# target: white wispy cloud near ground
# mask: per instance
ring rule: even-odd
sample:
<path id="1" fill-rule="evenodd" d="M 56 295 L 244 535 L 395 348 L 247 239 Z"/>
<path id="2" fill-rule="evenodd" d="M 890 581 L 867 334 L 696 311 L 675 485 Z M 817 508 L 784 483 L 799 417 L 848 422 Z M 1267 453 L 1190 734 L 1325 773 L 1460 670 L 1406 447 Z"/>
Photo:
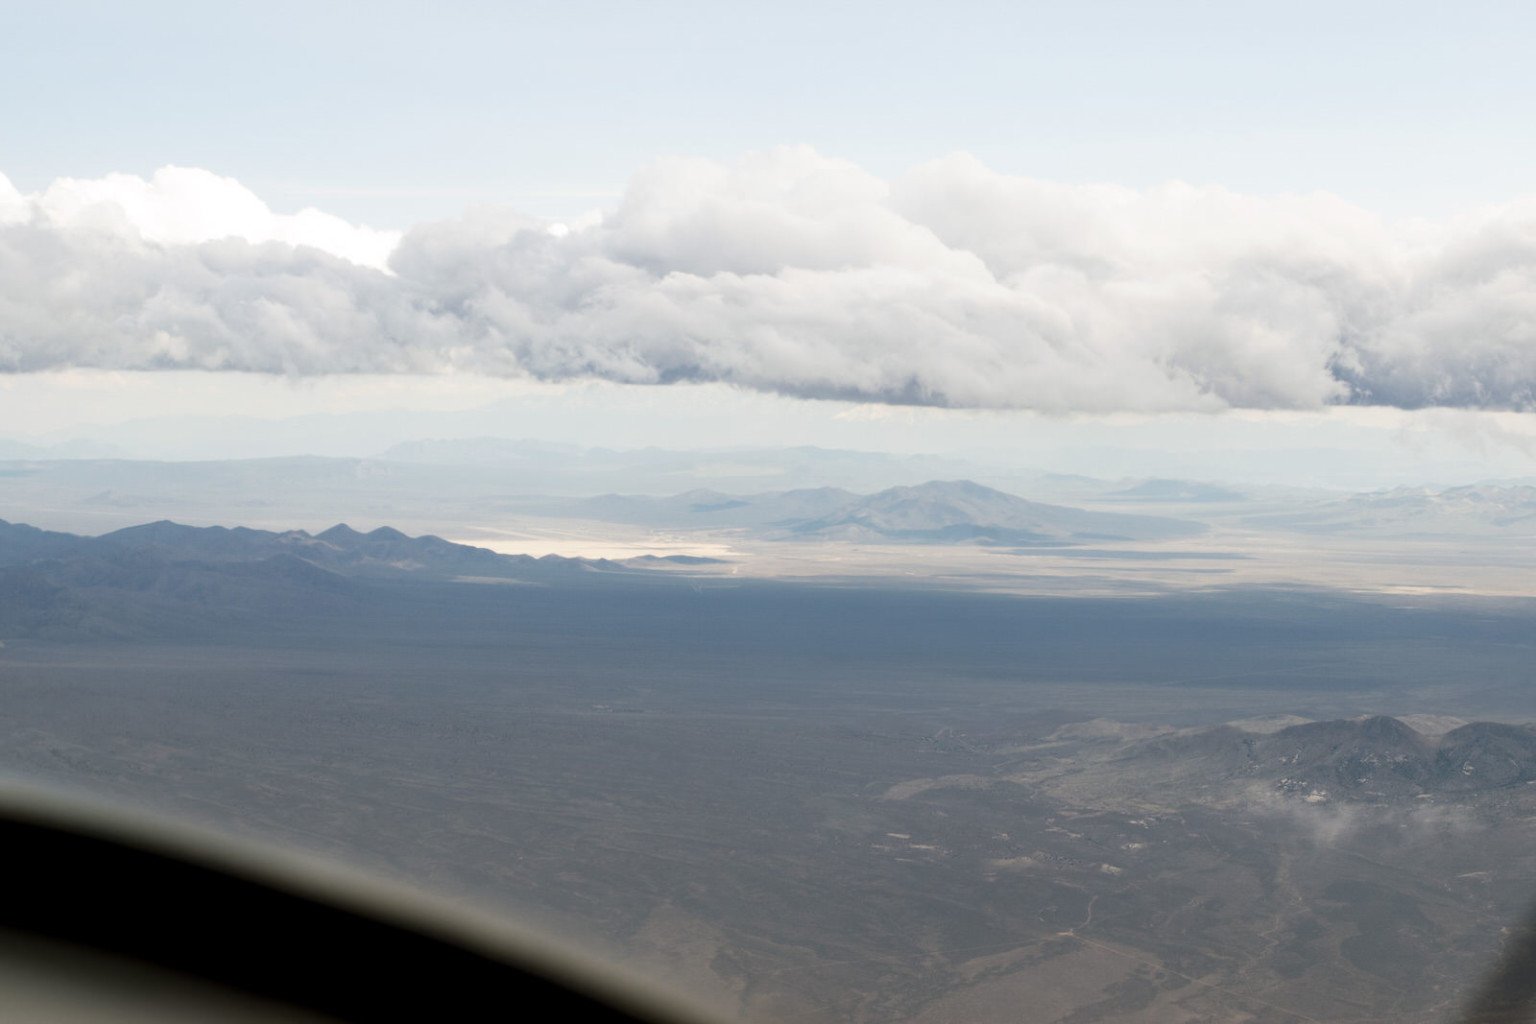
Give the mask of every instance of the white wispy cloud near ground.
<path id="1" fill-rule="evenodd" d="M 1328 195 L 1260 197 L 1177 183 L 1150 189 L 1058 184 L 996 173 L 967 155 L 948 156 L 889 181 L 799 146 L 751 154 L 733 163 L 668 158 L 638 172 L 613 210 L 560 226 L 491 206 L 394 234 L 351 225 L 318 211 L 277 215 L 241 184 L 205 171 L 167 168 L 152 176 L 62 182 L 25 196 L 0 177 L 0 369 L 10 373 L 70 368 L 230 370 L 289 375 L 460 371 L 551 380 L 597 378 L 628 383 L 718 381 L 780 394 L 903 404 L 1077 412 L 1317 408 L 1336 403 L 1529 409 L 1536 404 L 1536 199 L 1475 211 L 1450 221 L 1389 222 Z"/>

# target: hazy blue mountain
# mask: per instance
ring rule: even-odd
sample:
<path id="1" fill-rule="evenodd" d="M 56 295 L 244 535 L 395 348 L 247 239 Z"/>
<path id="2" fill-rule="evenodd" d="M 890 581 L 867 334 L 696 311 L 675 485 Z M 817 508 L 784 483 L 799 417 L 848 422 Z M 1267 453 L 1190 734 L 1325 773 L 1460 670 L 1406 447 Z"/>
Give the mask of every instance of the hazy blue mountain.
<path id="1" fill-rule="evenodd" d="M 483 471 L 516 472 L 528 483 L 527 494 L 542 490 L 552 493 L 619 491 L 657 495 L 701 487 L 759 491 L 779 486 L 802 488 L 835 485 L 878 487 L 898 483 L 913 483 L 943 475 L 976 473 L 977 467 L 961 459 L 927 455 L 905 455 L 804 446 L 754 449 L 680 450 L 649 448 L 622 450 L 549 443 L 535 440 L 482 437 L 415 441 L 394 445 L 379 455 L 380 462 L 451 467 L 475 467 Z"/>
<path id="2" fill-rule="evenodd" d="M 1368 531 L 1404 535 L 1536 535 L 1536 486 L 1525 484 L 1482 484 L 1447 488 L 1407 487 L 1352 495 L 1297 510 L 1252 518 L 1254 525 L 1288 528 L 1312 532 Z"/>
<path id="3" fill-rule="evenodd" d="M 383 461 L 453 465 L 514 465 L 527 463 L 567 465 L 571 460 L 586 457 L 615 457 L 618 453 L 600 449 L 587 449 L 577 445 L 548 442 L 531 439 L 512 439 L 492 437 L 455 439 L 424 439 L 399 443 L 388 448 L 377 457 Z"/>
<path id="4" fill-rule="evenodd" d="M 37 443 L 0 438 L 0 460 L 62 460 L 85 459 L 112 459 L 126 457 L 127 453 L 119 447 L 102 441 L 86 439 L 74 439 L 51 443 Z"/>
<path id="5" fill-rule="evenodd" d="M 725 564 L 728 560 L 704 556 L 688 555 L 659 555 L 648 554 L 628 558 L 623 560 L 623 564 L 646 567 L 670 565 L 681 566 L 693 566 Z"/>
<path id="6" fill-rule="evenodd" d="M 789 531 L 798 536 L 861 541 L 891 541 L 909 543 L 941 543 L 964 542 L 1013 545 L 1064 544 L 1110 540 L 1146 540 L 1193 536 L 1205 531 L 1201 524 L 1172 518 L 1091 511 L 1033 502 L 962 479 L 893 488 L 859 499 L 825 516 L 789 525 Z"/>
<path id="7" fill-rule="evenodd" d="M 546 502 L 541 513 L 656 527 L 707 529 L 714 528 L 746 529 L 777 539 L 808 538 L 912 543 L 1065 544 L 1109 540 L 1139 540 L 1191 536 L 1204 531 L 1202 524 L 1173 518 L 1094 511 L 1029 501 L 970 481 L 932 481 L 863 495 L 838 488 L 821 488 L 739 495 L 712 490 L 695 490 L 668 497 L 609 494 L 587 499 Z"/>
<path id="8" fill-rule="evenodd" d="M 523 515 L 586 515 L 592 510 L 570 509 L 569 501 L 610 494 L 667 497 L 703 490 L 736 496 L 843 487 L 865 492 L 947 476 L 974 476 L 976 467 L 941 459 L 806 448 L 753 451 L 575 450 L 533 442 L 490 442 L 473 446 L 463 459 L 426 460 L 301 457 L 190 462 L 104 460 L 0 461 L 0 497 L 6 517 L 90 534 L 159 518 L 201 522 L 240 522 L 272 528 L 294 525 L 319 530 L 341 509 L 371 527 L 388 523 L 417 532 L 500 522 Z M 636 506 L 613 521 L 645 521 L 663 509 Z M 826 507 L 790 511 L 801 518 L 825 513 Z M 505 446 L 515 457 L 492 457 Z"/>
<path id="9" fill-rule="evenodd" d="M 695 490 L 668 497 L 608 494 L 574 502 L 565 507 L 569 515 L 603 521 L 658 526 L 709 528 L 749 527 L 762 528 L 829 515 L 860 500 L 860 495 L 838 488 L 816 488 L 756 494 L 732 494 L 711 490 Z"/>
<path id="10" fill-rule="evenodd" d="M 1103 499 L 1143 503 L 1211 503 L 1244 501 L 1247 496 L 1242 492 L 1218 485 L 1195 481 L 1164 479 L 1150 479 L 1126 488 L 1115 490 L 1103 495 Z"/>

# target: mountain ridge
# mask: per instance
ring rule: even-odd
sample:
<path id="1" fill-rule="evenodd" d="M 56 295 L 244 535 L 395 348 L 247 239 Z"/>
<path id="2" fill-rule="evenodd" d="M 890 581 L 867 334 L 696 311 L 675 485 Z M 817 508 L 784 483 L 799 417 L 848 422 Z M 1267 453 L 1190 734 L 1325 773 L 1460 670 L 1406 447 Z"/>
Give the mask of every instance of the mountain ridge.
<path id="1" fill-rule="evenodd" d="M 581 518 L 645 525 L 705 529 L 747 529 L 769 540 L 812 540 L 915 544 L 1052 545 L 1193 537 L 1207 531 L 1207 526 L 1194 520 L 1111 511 L 1093 511 L 1073 506 L 1036 502 L 964 478 L 896 486 L 865 494 L 830 486 L 741 494 L 700 488 L 663 497 L 611 493 L 572 501 L 560 507 L 565 514 Z"/>
<path id="2" fill-rule="evenodd" d="M 643 575 L 647 569 L 608 560 L 503 554 L 426 535 L 411 537 L 389 526 L 363 533 L 341 523 L 315 535 L 303 530 L 272 531 L 241 527 L 198 527 L 161 519 L 93 537 L 48 531 L 0 520 L 0 636 L 133 636 L 173 629 L 195 630 L 198 624 L 249 617 L 286 619 L 336 609 L 358 597 L 362 585 L 405 579 L 446 582 L 476 580 L 536 583 L 576 579 L 582 574 Z"/>
<path id="3" fill-rule="evenodd" d="M 1231 725 L 1155 737 L 1130 744 L 1114 759 L 1125 767 L 1145 766 L 1190 778 L 1260 782 L 1280 793 L 1319 802 L 1336 799 L 1387 800 L 1479 792 L 1536 782 L 1536 727 L 1488 721 L 1470 722 L 1437 736 L 1427 735 L 1391 716 L 1378 715 L 1361 718 L 1308 722 L 1265 733 L 1250 732 Z"/>
<path id="4" fill-rule="evenodd" d="M 787 532 L 795 536 L 828 539 L 893 541 L 903 543 L 971 543 L 1021 546 L 1160 539 L 1195 536 L 1206 531 L 1206 526 L 1192 521 L 1155 516 L 1083 510 L 1075 507 L 1034 502 L 969 480 L 952 480 L 889 488 L 862 498 L 837 511 L 817 519 L 786 525 Z"/>

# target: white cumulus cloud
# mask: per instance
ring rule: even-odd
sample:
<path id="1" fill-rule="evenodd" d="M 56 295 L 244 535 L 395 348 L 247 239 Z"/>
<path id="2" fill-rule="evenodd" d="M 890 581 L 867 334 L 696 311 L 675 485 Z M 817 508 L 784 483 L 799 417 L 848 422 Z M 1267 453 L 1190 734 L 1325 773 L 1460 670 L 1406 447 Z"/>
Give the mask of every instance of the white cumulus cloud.
<path id="1" fill-rule="evenodd" d="M 666 159 L 638 172 L 614 210 L 559 227 L 495 206 L 414 228 L 397 239 L 314 211 L 277 216 L 239 183 L 198 170 L 164 169 L 148 181 L 126 177 L 61 182 L 25 197 L 0 178 L 0 369 L 12 372 L 64 367 L 225 369 L 288 374 L 463 371 L 547 379 L 598 378 L 635 383 L 718 381 L 784 394 L 888 403 L 1079 412 L 1307 408 L 1335 404 L 1528 408 L 1536 404 L 1536 202 L 1518 202 L 1440 223 L 1390 223 L 1328 195 L 1261 197 L 1175 183 L 1150 189 L 1052 183 L 997 173 L 967 155 L 948 156 L 889 181 L 801 146 L 750 155 L 736 162 Z"/>
<path id="2" fill-rule="evenodd" d="M 365 266 L 383 268 L 401 233 L 355 226 L 338 217 L 311 208 L 289 215 L 273 213 L 259 197 L 235 180 L 200 169 L 169 166 L 157 170 L 150 179 L 116 173 L 99 179 L 58 179 L 38 195 L 21 196 L 7 180 L 0 187 L 0 223 L 31 219 L 60 231 L 92 231 L 130 236 L 161 245 L 182 246 L 230 238 L 256 243 L 274 241 L 293 246 L 310 246 Z"/>

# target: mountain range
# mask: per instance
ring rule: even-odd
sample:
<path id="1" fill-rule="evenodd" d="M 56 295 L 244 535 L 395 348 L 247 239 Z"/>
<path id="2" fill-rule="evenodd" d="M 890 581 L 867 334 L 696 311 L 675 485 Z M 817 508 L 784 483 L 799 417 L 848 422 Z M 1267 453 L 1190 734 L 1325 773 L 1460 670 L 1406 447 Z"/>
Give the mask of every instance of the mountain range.
<path id="1" fill-rule="evenodd" d="M 1467 723 L 1437 736 L 1420 732 L 1398 718 L 1377 715 L 1363 718 L 1299 723 L 1268 733 L 1257 733 L 1230 725 L 1138 741 L 1122 752 L 1116 760 L 1120 769 L 1140 778 L 1176 776 L 1188 783 L 1210 784 L 1257 783 L 1277 793 L 1316 803 L 1342 799 L 1377 802 L 1479 792 L 1536 783 L 1536 727 L 1487 721 Z"/>
<path id="2" fill-rule="evenodd" d="M 117 560 L 125 557 L 187 563 L 259 563 L 279 559 L 296 559 L 323 571 L 349 576 L 427 575 L 448 578 L 477 577 L 519 579 L 543 569 L 623 569 L 620 563 L 603 560 L 499 554 L 488 549 L 450 542 L 431 535 L 412 537 L 387 526 L 363 533 L 341 523 L 314 535 L 302 529 L 278 532 L 240 527 L 196 527 L 165 520 L 130 527 L 95 537 L 43 530 L 0 520 L 0 567 L 14 567 L 46 560 Z"/>
<path id="3" fill-rule="evenodd" d="M 1194 536 L 1206 531 L 1202 523 L 1167 517 L 1096 511 L 1030 501 L 965 479 L 892 487 L 866 496 L 833 487 L 744 495 L 698 490 L 664 498 L 609 494 L 560 504 L 549 510 L 576 517 L 661 527 L 746 529 L 773 539 L 918 544 L 973 543 L 995 545 L 1060 545 L 1106 541 L 1159 540 Z"/>
<path id="4" fill-rule="evenodd" d="M 502 554 L 429 536 L 412 537 L 386 526 L 364 534 L 341 523 L 316 535 L 300 530 L 277 532 L 238 527 L 194 527 L 167 521 L 144 524 L 92 538 L 0 521 L 0 639 L 22 636 L 115 636 L 201 628 L 211 621 L 290 619 L 338 609 L 359 595 L 358 585 L 368 582 L 486 580 L 529 583 L 568 580 L 585 573 L 634 574 L 645 571 L 612 561 Z"/>
<path id="5" fill-rule="evenodd" d="M 1249 517 L 1251 525 L 1327 533 L 1359 531 L 1406 536 L 1536 536 L 1536 486 L 1520 483 L 1474 485 L 1444 488 L 1410 487 L 1356 494 L 1300 509 Z"/>
<path id="6" fill-rule="evenodd" d="M 1111 491 L 1101 496 L 1102 500 L 1121 501 L 1139 503 L 1167 503 L 1174 504 L 1197 503 L 1228 503 L 1245 501 L 1248 496 L 1243 492 L 1224 486 L 1196 481 L 1163 479 L 1150 479 L 1128 487 Z"/>
<path id="7" fill-rule="evenodd" d="M 820 517 L 786 524 L 786 532 L 799 537 L 842 540 L 917 543 L 975 543 L 1005 545 L 1055 545 L 1105 541 L 1158 540 L 1193 536 L 1204 532 L 1205 526 L 1190 521 L 1163 517 L 1093 511 L 1033 502 L 963 479 L 892 488 L 851 501 Z"/>

